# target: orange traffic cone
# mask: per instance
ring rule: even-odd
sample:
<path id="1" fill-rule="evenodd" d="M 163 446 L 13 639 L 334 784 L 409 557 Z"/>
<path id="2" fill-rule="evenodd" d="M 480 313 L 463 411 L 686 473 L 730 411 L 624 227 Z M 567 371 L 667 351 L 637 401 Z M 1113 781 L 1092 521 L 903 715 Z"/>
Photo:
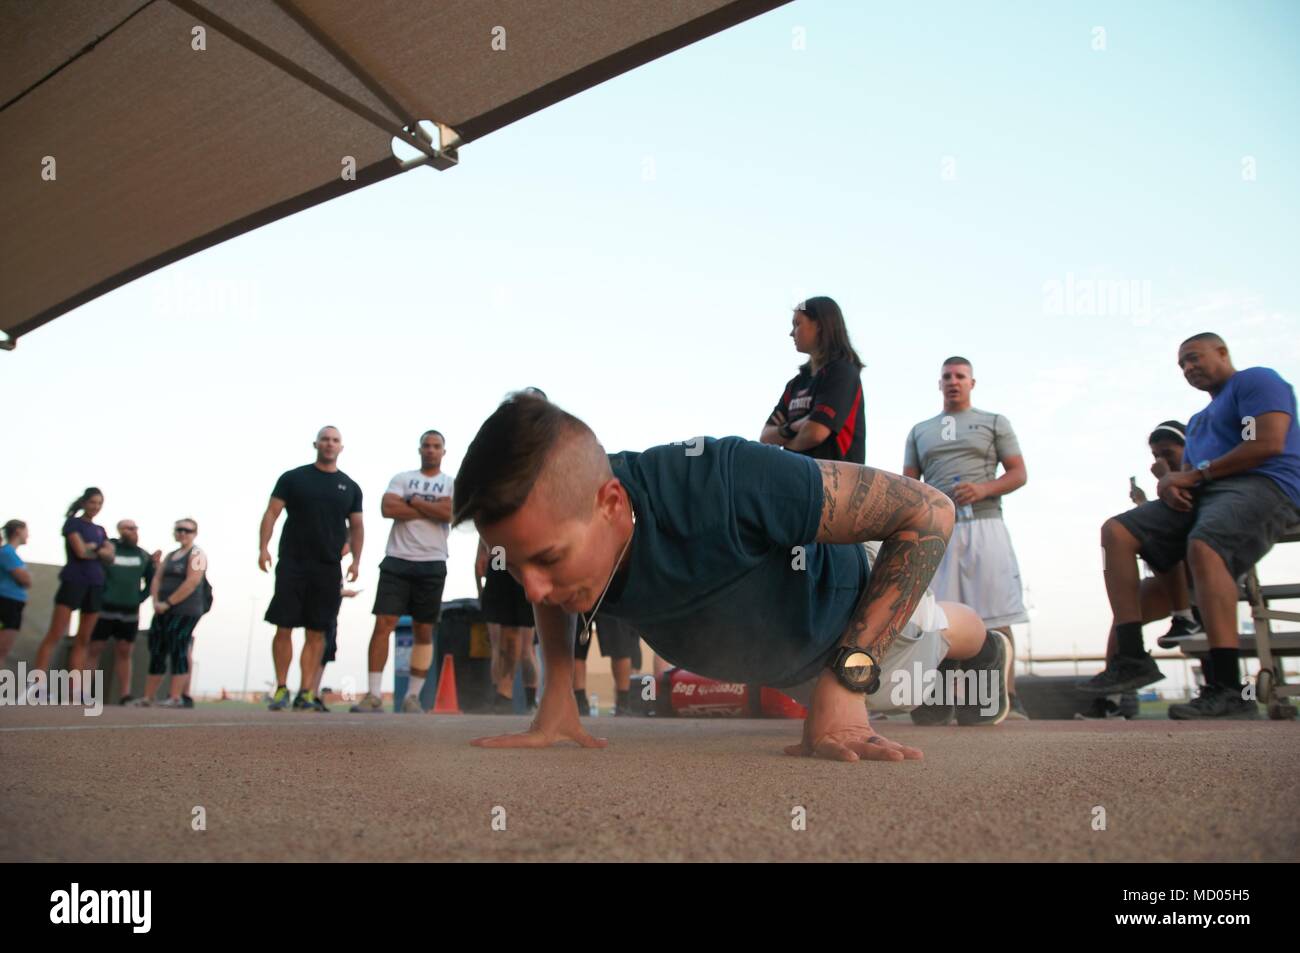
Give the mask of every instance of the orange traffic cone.
<path id="1" fill-rule="evenodd" d="M 453 657 L 449 654 L 444 656 L 442 669 L 438 683 L 435 701 L 432 712 L 436 714 L 463 714 L 459 708 L 455 680 Z"/>

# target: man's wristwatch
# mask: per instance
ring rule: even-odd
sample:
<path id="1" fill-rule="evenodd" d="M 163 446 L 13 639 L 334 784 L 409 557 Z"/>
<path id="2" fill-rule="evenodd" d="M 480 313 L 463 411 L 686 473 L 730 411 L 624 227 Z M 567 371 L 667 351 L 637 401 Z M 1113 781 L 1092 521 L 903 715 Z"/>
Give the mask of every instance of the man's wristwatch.
<path id="1" fill-rule="evenodd" d="M 880 686 L 880 666 L 872 651 L 851 645 L 838 647 L 828 664 L 843 686 L 852 691 L 864 694 L 874 693 Z"/>
<path id="2" fill-rule="evenodd" d="M 787 421 L 780 426 L 779 433 L 784 439 L 791 439 L 796 436 L 796 432 Z"/>
<path id="3" fill-rule="evenodd" d="M 1208 483 L 1212 481 L 1212 478 L 1209 471 L 1212 461 L 1206 459 L 1197 464 L 1196 468 L 1201 476 L 1202 482 Z"/>

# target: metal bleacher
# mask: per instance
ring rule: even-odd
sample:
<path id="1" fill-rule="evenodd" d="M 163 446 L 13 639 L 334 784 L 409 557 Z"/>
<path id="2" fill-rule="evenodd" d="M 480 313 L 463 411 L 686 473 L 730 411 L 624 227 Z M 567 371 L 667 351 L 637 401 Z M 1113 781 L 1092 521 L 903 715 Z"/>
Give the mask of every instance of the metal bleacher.
<path id="1" fill-rule="evenodd" d="M 1255 685 L 1256 701 L 1266 706 L 1269 717 L 1275 720 L 1294 719 L 1298 712 L 1288 699 L 1300 696 L 1300 684 L 1287 684 L 1280 658 L 1300 656 L 1300 631 L 1274 632 L 1271 623 L 1278 621 L 1300 623 L 1300 612 L 1271 609 L 1270 602 L 1300 599 L 1300 583 L 1260 585 L 1256 567 L 1252 567 L 1240 587 L 1239 598 L 1251 606 L 1255 632 L 1239 636 L 1241 657 L 1258 656 L 1260 666 Z M 1181 647 L 1184 654 L 1202 660 L 1208 655 L 1209 645 L 1205 634 L 1185 642 Z M 1300 542 L 1300 523 L 1287 528 L 1278 543 Z"/>

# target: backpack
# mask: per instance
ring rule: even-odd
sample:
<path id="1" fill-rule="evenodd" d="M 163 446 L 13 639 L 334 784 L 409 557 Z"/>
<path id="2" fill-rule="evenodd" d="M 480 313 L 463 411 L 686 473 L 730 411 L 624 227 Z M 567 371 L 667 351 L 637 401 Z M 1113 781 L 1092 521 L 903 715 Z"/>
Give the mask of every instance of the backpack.
<path id="1" fill-rule="evenodd" d="M 201 584 L 201 594 L 202 614 L 206 614 L 211 610 L 213 603 L 213 588 L 209 582 L 205 571 Z"/>

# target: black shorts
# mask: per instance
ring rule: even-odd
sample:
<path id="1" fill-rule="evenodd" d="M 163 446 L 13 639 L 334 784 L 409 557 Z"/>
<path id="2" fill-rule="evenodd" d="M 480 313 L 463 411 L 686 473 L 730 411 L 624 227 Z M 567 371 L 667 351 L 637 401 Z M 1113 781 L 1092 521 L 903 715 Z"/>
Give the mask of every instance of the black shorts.
<path id="1" fill-rule="evenodd" d="M 595 625 L 602 658 L 628 658 L 633 660 L 635 668 L 641 668 L 640 634 L 627 623 L 611 616 L 598 616 Z"/>
<path id="2" fill-rule="evenodd" d="M 446 562 L 441 560 L 422 562 L 411 561 L 387 555 L 380 565 L 380 573 L 373 610 L 373 615 L 394 616 L 410 615 L 414 623 L 421 624 L 437 623 L 440 617 L 441 604 L 446 578 Z"/>
<path id="3" fill-rule="evenodd" d="M 55 596 L 55 603 L 73 610 L 88 613 L 97 613 L 102 609 L 103 584 L 93 585 L 72 581 L 61 581 Z"/>
<path id="4" fill-rule="evenodd" d="M 264 618 L 266 622 L 281 628 L 302 628 L 323 633 L 337 618 L 342 598 L 341 591 L 342 576 L 339 564 L 291 559 L 280 559 L 276 567 L 275 592 Z"/>
<path id="5" fill-rule="evenodd" d="M 1198 488 L 1193 509 L 1188 512 L 1177 511 L 1158 500 L 1143 504 L 1114 517 L 1139 541 L 1141 555 L 1155 571 L 1167 572 L 1185 558 L 1189 542 L 1197 538 L 1206 543 L 1223 559 L 1235 580 L 1249 571 L 1271 548 L 1287 527 L 1300 521 L 1300 511 L 1270 477 L 1248 473 L 1217 480 Z"/>
<path id="6" fill-rule="evenodd" d="M 115 639 L 127 642 L 133 642 L 139 630 L 139 616 L 121 618 L 126 613 L 114 613 L 106 605 L 91 635 L 91 641 L 106 641 L 110 639 Z"/>
<path id="7" fill-rule="evenodd" d="M 17 630 L 21 628 L 22 617 L 26 602 L 0 597 L 0 631 L 7 630 Z"/>
<path id="8" fill-rule="evenodd" d="M 489 570 L 481 598 L 481 608 L 484 620 L 489 623 L 512 627 L 534 627 L 534 616 L 532 606 L 528 601 L 523 588 L 506 570 Z"/>

